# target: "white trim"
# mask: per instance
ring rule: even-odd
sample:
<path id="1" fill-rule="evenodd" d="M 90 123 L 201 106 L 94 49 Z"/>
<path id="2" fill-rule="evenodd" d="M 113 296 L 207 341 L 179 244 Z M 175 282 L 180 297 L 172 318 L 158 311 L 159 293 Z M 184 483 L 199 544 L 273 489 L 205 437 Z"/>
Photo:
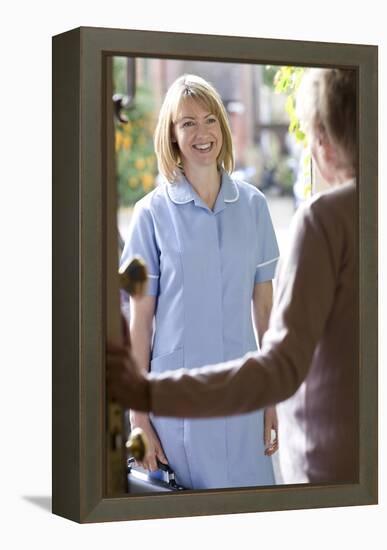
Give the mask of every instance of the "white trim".
<path id="1" fill-rule="evenodd" d="M 257 265 L 256 268 L 262 267 L 266 265 L 270 264 L 278 260 L 279 258 L 279 256 L 273 259 Z"/>
<path id="2" fill-rule="evenodd" d="M 236 190 L 236 197 L 232 199 L 224 199 L 224 202 L 227 203 L 232 203 L 238 201 L 239 197 L 239 189 L 236 183 L 230 178 L 231 182 L 234 186 Z"/>
<path id="3" fill-rule="evenodd" d="M 158 279 L 159 277 L 159 276 L 148 274 L 148 278 Z"/>
<path id="4" fill-rule="evenodd" d="M 186 204 L 190 202 L 194 202 L 192 201 L 195 199 L 191 198 L 185 201 L 179 201 L 174 198 L 173 199 L 170 195 L 171 200 L 176 204 Z"/>
<path id="5" fill-rule="evenodd" d="M 176 199 L 176 198 L 172 196 L 173 194 L 173 190 L 172 186 L 175 185 L 179 185 L 179 183 L 171 183 L 167 182 L 166 186 L 168 195 L 171 201 L 176 204 L 186 204 L 194 200 L 194 197 L 192 196 L 188 197 L 186 200 L 180 201 Z"/>

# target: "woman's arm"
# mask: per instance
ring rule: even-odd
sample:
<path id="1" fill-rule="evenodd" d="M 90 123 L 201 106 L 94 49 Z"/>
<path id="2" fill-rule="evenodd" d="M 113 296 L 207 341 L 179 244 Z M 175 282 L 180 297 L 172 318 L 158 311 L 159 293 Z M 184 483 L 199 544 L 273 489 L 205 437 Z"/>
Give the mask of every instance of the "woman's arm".
<path id="1" fill-rule="evenodd" d="M 160 376 L 148 375 L 150 383 L 149 393 L 144 402 L 156 414 L 164 416 L 205 417 L 245 413 L 272 405 L 288 398 L 297 390 L 307 375 L 315 349 L 320 339 L 334 303 L 336 286 L 344 235 L 343 224 L 339 215 L 329 207 L 334 198 L 327 194 L 318 201 L 298 211 L 292 224 L 292 231 L 287 252 L 280 263 L 273 308 L 269 328 L 264 337 L 261 351 L 227 363 L 196 369 L 168 372 Z"/>
<path id="2" fill-rule="evenodd" d="M 263 336 L 268 327 L 273 300 L 273 290 L 272 281 L 267 281 L 265 282 L 255 284 L 253 294 L 253 320 L 260 349 L 261 348 Z"/>
<path id="3" fill-rule="evenodd" d="M 156 300 L 155 296 L 146 295 L 130 300 L 130 332 L 132 344 L 132 353 L 139 367 L 147 373 L 149 369 L 150 355 L 153 327 L 153 320 L 155 309 L 155 304 Z"/>
<path id="4" fill-rule="evenodd" d="M 264 282 L 255 284 L 253 294 L 253 318 L 256 335 L 260 349 L 262 346 L 262 342 L 263 336 L 268 327 L 273 300 L 273 288 L 272 281 L 266 281 Z M 278 418 L 275 406 L 268 406 L 264 412 L 264 436 L 265 454 L 270 456 L 278 450 Z M 272 430 L 274 430 L 275 436 L 273 442 L 271 439 Z"/>
<path id="5" fill-rule="evenodd" d="M 288 398 L 295 392 L 307 376 L 315 349 L 323 333 L 335 302 L 338 274 L 342 257 L 348 247 L 352 255 L 352 225 L 347 227 L 346 219 L 355 220 L 355 193 L 351 194 L 344 206 L 347 210 L 343 218 L 342 209 L 335 207 L 336 193 L 332 192 L 323 195 L 311 205 L 299 210 L 292 225 L 292 233 L 289 244 L 289 249 L 280 266 L 269 330 L 265 334 L 261 351 L 230 362 L 196 369 L 171 371 L 159 375 L 151 374 L 146 376 L 138 373 L 128 352 L 108 370 L 108 380 L 113 393 L 124 404 L 134 405 L 141 410 L 152 410 L 156 415 L 199 418 L 241 414 L 272 405 Z M 353 302 L 357 297 L 353 291 Z"/>
<path id="6" fill-rule="evenodd" d="M 147 295 L 131 300 L 130 332 L 132 349 L 132 355 L 140 370 L 147 373 L 149 369 L 151 344 L 152 340 L 153 326 L 153 321 L 155 309 L 156 297 Z M 153 471 L 157 469 L 157 458 L 164 463 L 168 463 L 159 440 L 150 422 L 148 413 L 131 410 L 130 415 L 131 428 L 139 427 L 144 430 L 148 439 L 149 447 L 149 451 L 145 459 L 140 465 L 146 469 Z"/>

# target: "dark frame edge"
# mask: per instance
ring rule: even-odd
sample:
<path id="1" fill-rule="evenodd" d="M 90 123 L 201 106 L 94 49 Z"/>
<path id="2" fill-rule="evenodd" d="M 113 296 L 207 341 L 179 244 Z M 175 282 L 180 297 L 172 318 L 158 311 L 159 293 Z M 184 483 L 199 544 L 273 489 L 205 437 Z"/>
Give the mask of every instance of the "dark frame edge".
<path id="1" fill-rule="evenodd" d="M 80 227 L 79 202 L 80 130 L 79 116 L 80 110 L 80 29 L 75 29 L 52 38 L 53 80 L 53 108 L 52 117 L 53 155 L 52 190 L 53 225 L 52 233 L 53 273 L 53 308 L 52 313 L 53 329 L 52 375 L 52 509 L 53 513 L 75 521 L 80 521 L 80 394 L 79 390 L 80 372 L 80 351 L 79 344 L 80 322 L 79 309 L 80 293 L 79 284 L 80 268 L 79 249 Z"/>
<path id="2" fill-rule="evenodd" d="M 358 192 L 359 210 L 359 249 L 359 356 L 360 360 L 359 377 L 360 403 L 359 433 L 360 439 L 360 480 L 373 502 L 378 504 L 378 350 L 378 151 L 378 68 L 379 54 L 377 46 L 369 46 L 364 52 L 362 62 L 359 67 L 359 188 Z"/>
<path id="3" fill-rule="evenodd" d="M 193 517 L 242 513 L 251 513 L 340 507 L 367 506 L 377 504 L 376 497 L 360 484 L 332 485 L 306 485 L 298 485 L 276 486 L 272 488 L 259 489 L 259 495 L 256 488 L 251 489 L 215 491 L 197 491 L 184 494 L 148 494 L 144 496 L 133 495 L 129 497 L 106 498 L 101 500 L 89 513 L 82 518 L 82 523 L 89 523 L 111 521 L 130 521 L 152 519 L 161 519 L 185 517 Z M 166 506 L 162 504 L 173 499 L 174 506 Z M 278 501 L 280 496 L 282 503 L 279 507 Z M 319 501 L 315 499 L 317 493 Z"/>

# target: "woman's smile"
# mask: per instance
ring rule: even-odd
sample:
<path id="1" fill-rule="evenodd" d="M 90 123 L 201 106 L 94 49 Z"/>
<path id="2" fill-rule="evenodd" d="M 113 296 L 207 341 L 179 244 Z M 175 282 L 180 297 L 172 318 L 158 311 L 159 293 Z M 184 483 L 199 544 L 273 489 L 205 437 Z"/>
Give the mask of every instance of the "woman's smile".
<path id="1" fill-rule="evenodd" d="M 196 151 L 197 150 L 202 153 L 207 153 L 211 151 L 213 147 L 213 142 L 208 142 L 210 143 L 200 144 L 194 144 L 193 147 Z"/>

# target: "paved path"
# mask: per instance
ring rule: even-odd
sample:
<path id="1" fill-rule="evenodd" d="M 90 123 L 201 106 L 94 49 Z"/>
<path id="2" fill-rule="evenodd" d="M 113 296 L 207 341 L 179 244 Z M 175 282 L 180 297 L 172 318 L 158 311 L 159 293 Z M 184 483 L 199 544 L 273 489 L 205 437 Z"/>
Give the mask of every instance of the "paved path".
<path id="1" fill-rule="evenodd" d="M 267 196 L 267 199 L 277 238 L 278 244 L 282 254 L 288 244 L 289 236 L 289 224 L 295 212 L 294 207 L 294 203 L 292 197 L 277 197 Z"/>

